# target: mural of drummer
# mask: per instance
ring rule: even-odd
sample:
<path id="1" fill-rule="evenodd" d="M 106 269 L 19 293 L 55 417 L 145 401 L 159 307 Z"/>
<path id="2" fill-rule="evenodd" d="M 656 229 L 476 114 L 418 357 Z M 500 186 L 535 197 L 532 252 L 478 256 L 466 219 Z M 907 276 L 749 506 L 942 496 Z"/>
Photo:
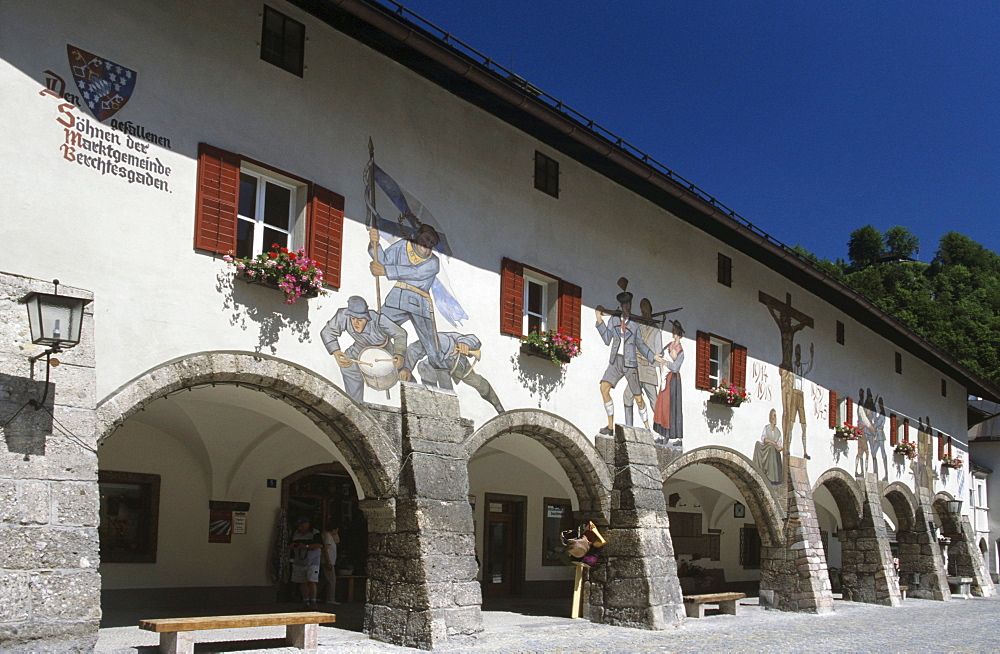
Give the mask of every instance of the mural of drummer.
<path id="1" fill-rule="evenodd" d="M 474 334 L 461 334 L 454 332 L 439 332 L 438 337 L 438 344 L 444 355 L 448 370 L 434 369 L 425 359 L 426 352 L 422 342 L 414 343 L 408 347 L 406 355 L 406 367 L 418 373 L 421 383 L 429 387 L 441 386 L 442 379 L 465 383 L 477 391 L 483 399 L 490 403 L 499 415 L 505 411 L 495 391 L 488 380 L 475 371 L 475 363 L 481 359 L 481 341 Z"/>
<path id="2" fill-rule="evenodd" d="M 327 350 L 336 360 L 341 369 L 345 392 L 357 402 L 363 401 L 365 382 L 359 365 L 362 352 L 368 348 L 379 348 L 391 353 L 393 364 L 398 371 L 400 379 L 409 380 L 409 372 L 404 368 L 408 334 L 385 316 L 369 309 L 366 300 L 359 296 L 350 296 L 346 307 L 338 310 L 321 331 L 321 338 Z M 339 341 L 345 331 L 355 342 L 344 351 Z"/>

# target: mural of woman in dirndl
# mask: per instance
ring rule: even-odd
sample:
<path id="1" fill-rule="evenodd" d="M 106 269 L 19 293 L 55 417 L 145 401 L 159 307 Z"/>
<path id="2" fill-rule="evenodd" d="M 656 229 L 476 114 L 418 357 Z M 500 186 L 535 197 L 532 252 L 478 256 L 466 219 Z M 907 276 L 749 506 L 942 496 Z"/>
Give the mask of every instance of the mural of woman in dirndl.
<path id="1" fill-rule="evenodd" d="M 658 393 L 654 415 L 654 429 L 660 440 L 683 438 L 683 422 L 681 392 L 681 381 L 680 370 L 684 360 L 684 354 L 681 341 L 684 331 L 679 321 L 671 320 L 672 341 L 663 349 L 663 356 L 668 362 L 663 389 Z"/>

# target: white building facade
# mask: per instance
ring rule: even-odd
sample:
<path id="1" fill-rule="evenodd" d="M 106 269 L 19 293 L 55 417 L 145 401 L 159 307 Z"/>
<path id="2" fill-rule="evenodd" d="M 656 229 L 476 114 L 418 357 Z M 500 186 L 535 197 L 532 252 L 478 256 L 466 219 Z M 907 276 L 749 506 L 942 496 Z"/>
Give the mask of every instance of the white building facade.
<path id="1" fill-rule="evenodd" d="M 665 173 L 533 93 L 375 2 L 102 2 L 6 3 L 0 10 L 0 105 L 12 123 L 1 145 L 4 315 L 2 372 L 4 598 L 0 637 L 9 647 L 87 648 L 104 608 L 290 599 L 276 540 L 283 522 L 308 514 L 316 527 L 342 524 L 341 573 L 365 586 L 366 628 L 377 639 L 430 648 L 455 635 L 476 633 L 482 596 L 565 592 L 575 570 L 560 560 L 559 532 L 593 520 L 610 540 L 589 575 L 591 620 L 658 629 L 682 619 L 681 592 L 745 587 L 782 610 L 831 611 L 833 590 L 850 599 L 898 605 L 902 593 L 947 600 L 947 577 L 972 577 L 977 594 L 994 593 L 971 537 L 975 506 L 948 514 L 945 503 L 975 491 L 968 461 L 967 393 L 1000 401 L 998 391 L 846 289 Z M 53 278 L 89 303 L 82 342 L 53 369 L 45 411 L 24 408 L 40 391 L 40 367 L 19 298 L 31 291 L 51 293 Z M 277 253 L 272 244 L 313 258 L 324 271 L 323 294 L 286 303 L 283 290 L 246 282 L 227 258 Z M 580 339 L 581 353 L 563 365 L 533 354 L 520 339 L 534 329 Z M 746 389 L 742 404 L 712 397 L 727 382 Z M 837 439 L 834 427 L 858 427 L 859 440 Z M 916 444 L 913 459 L 893 451 L 902 441 Z M 950 536 L 948 571 L 936 537 Z"/>

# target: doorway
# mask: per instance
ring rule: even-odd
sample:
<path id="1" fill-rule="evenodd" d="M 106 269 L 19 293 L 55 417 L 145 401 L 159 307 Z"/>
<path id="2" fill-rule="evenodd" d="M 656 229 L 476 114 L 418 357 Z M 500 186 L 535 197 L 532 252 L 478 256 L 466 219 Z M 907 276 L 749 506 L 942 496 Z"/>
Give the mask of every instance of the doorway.
<path id="1" fill-rule="evenodd" d="M 522 590 L 525 577 L 525 535 L 524 520 L 527 498 L 523 496 L 506 495 L 487 493 L 485 497 L 484 542 L 484 566 L 482 580 L 483 595 L 493 597 L 509 596 L 519 594 Z"/>

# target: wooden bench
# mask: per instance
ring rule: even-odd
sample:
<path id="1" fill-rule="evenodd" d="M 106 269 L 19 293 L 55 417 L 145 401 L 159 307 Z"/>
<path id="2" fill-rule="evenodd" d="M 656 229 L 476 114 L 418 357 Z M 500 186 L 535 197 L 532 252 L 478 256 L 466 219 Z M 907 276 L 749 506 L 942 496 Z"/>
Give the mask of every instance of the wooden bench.
<path id="1" fill-rule="evenodd" d="M 727 593 L 701 594 L 699 595 L 684 595 L 683 599 L 687 616 L 693 618 L 700 618 L 704 617 L 705 604 L 718 604 L 719 612 L 723 614 L 736 615 L 737 611 L 738 601 L 746 598 L 745 593 L 735 592 L 729 592 Z"/>
<path id="2" fill-rule="evenodd" d="M 194 654 L 194 630 L 231 629 L 271 626 L 286 626 L 286 642 L 288 646 L 303 649 L 316 649 L 318 645 L 318 625 L 322 623 L 334 623 L 336 619 L 335 614 L 316 612 L 295 612 L 266 614 L 141 620 L 139 624 L 140 629 L 160 633 L 159 651 L 163 654 Z"/>

